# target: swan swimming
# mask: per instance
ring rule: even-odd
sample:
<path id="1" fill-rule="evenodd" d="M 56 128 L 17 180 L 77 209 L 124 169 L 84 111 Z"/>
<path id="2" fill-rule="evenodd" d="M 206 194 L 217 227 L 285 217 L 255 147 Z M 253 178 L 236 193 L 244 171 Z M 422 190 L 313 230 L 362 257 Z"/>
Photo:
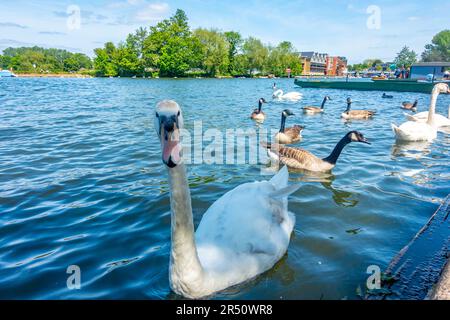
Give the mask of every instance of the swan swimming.
<path id="1" fill-rule="evenodd" d="M 287 101 L 296 102 L 302 99 L 302 94 L 298 92 L 292 91 L 294 92 L 289 92 L 285 94 L 284 94 L 283 90 L 279 89 L 273 92 L 273 99 L 276 99 L 280 101 Z"/>
<path id="2" fill-rule="evenodd" d="M 439 114 L 435 114 L 435 116 L 434 120 L 435 124 L 438 128 L 448 126 L 450 126 L 450 105 L 448 108 L 448 119 L 444 116 Z M 424 123 L 428 120 L 428 116 L 429 112 L 427 111 L 425 112 L 421 112 L 415 115 L 404 114 L 409 121 L 421 122 Z"/>
<path id="3" fill-rule="evenodd" d="M 437 99 L 440 93 L 450 93 L 450 90 L 448 85 L 444 83 L 439 83 L 434 86 L 432 91 L 430 107 L 427 120 L 424 124 L 423 122 L 409 121 L 404 123 L 398 127 L 394 124 L 392 124 L 392 128 L 397 140 L 402 141 L 430 141 L 434 140 L 437 136 L 437 127 L 435 123 L 435 111 Z"/>
<path id="4" fill-rule="evenodd" d="M 251 279 L 273 267 L 286 253 L 295 222 L 295 216 L 288 211 L 288 196 L 299 189 L 299 184 L 288 186 L 289 173 L 286 166 L 269 181 L 254 182 L 243 184 L 228 192 L 212 204 L 203 216 L 195 234 L 194 229 L 191 199 L 185 166 L 181 156 L 180 131 L 183 127 L 183 118 L 180 106 L 174 101 L 166 100 L 158 103 L 155 112 L 155 127 L 161 143 L 163 163 L 167 166 L 170 189 L 171 219 L 171 247 L 169 277 L 171 287 L 174 292 L 188 298 L 201 298 Z"/>

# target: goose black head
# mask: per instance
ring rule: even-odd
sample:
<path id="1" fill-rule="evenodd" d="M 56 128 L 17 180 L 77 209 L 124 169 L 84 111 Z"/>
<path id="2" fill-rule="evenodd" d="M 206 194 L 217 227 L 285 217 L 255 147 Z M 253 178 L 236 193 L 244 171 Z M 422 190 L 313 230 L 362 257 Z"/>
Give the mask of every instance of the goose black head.
<path id="1" fill-rule="evenodd" d="M 330 96 L 325 96 L 325 98 L 323 99 L 331 101 L 332 100 Z"/>
<path id="2" fill-rule="evenodd" d="M 285 109 L 286 110 L 283 110 L 282 114 L 284 114 L 282 115 L 286 117 L 290 116 L 294 116 L 294 114 L 291 110 L 287 109 Z"/>
<path id="3" fill-rule="evenodd" d="M 182 162 L 181 155 L 180 131 L 183 127 L 183 118 L 180 107 L 175 101 L 169 100 L 160 101 L 156 106 L 154 124 L 161 143 L 162 153 L 162 159 L 163 163 L 170 168 L 173 168 Z"/>
<path id="4" fill-rule="evenodd" d="M 358 142 L 368 144 L 370 145 L 371 143 L 365 138 L 363 134 L 358 131 L 352 131 L 348 133 L 347 136 L 349 138 L 350 142 Z"/>
<path id="5" fill-rule="evenodd" d="M 261 104 L 267 103 L 265 99 L 264 98 L 260 98 L 259 101 L 260 105 Z"/>
<path id="6" fill-rule="evenodd" d="M 350 111 L 352 102 L 351 98 L 347 98 L 347 109 L 346 110 L 347 112 Z"/>

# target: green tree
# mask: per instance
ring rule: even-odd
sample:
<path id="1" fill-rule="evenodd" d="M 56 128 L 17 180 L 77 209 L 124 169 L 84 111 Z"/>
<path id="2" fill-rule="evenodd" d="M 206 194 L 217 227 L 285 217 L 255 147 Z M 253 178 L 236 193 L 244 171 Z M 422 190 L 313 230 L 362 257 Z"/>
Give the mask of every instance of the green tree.
<path id="1" fill-rule="evenodd" d="M 228 43 L 228 54 L 229 68 L 228 70 L 229 74 L 233 75 L 240 74 L 237 67 L 236 62 L 236 57 L 239 53 L 240 52 L 243 41 L 242 37 L 239 32 L 230 31 L 224 33 L 225 38 Z"/>
<path id="2" fill-rule="evenodd" d="M 117 50 L 115 46 L 112 42 L 107 42 L 104 48 L 99 48 L 94 50 L 96 56 L 94 60 L 94 65 L 96 72 L 97 76 L 106 76 L 104 77 L 117 76 L 118 72 L 117 60 L 114 59 Z"/>
<path id="3" fill-rule="evenodd" d="M 394 60 L 394 62 L 397 66 L 401 66 L 410 67 L 413 63 L 417 62 L 417 54 L 412 50 L 411 50 L 406 46 L 404 46 L 400 52 L 399 52 Z"/>
<path id="4" fill-rule="evenodd" d="M 425 50 L 422 54 L 422 61 L 427 62 L 438 62 L 436 61 L 445 62 L 450 62 L 450 30 L 444 30 L 433 36 L 432 43 L 425 46 Z"/>
<path id="5" fill-rule="evenodd" d="M 203 68 L 209 76 L 214 76 L 227 74 L 229 69 L 229 44 L 226 39 L 224 35 L 216 30 L 210 30 L 199 28 L 194 31 L 194 35 L 198 40 L 201 44 L 202 52 L 202 64 L 201 62 Z"/>
<path id="6" fill-rule="evenodd" d="M 269 55 L 269 51 L 267 47 L 263 45 L 263 43 L 258 39 L 250 37 L 245 40 L 242 49 L 244 55 L 246 59 L 246 65 L 247 73 L 250 74 L 264 73 L 264 69 L 266 60 L 267 60 Z"/>
<path id="7" fill-rule="evenodd" d="M 155 26 L 150 27 L 150 33 L 144 43 L 145 58 L 148 67 L 159 69 L 161 76 L 183 76 L 190 68 L 194 68 L 200 66 L 202 54 L 201 44 L 196 37 L 193 37 L 188 24 L 188 19 L 184 11 L 178 9 L 174 16 L 169 19 L 164 20 L 160 22 Z"/>
<path id="8" fill-rule="evenodd" d="M 296 75 L 301 74 L 302 70 L 302 65 L 298 55 L 294 47 L 290 42 L 285 41 L 280 43 L 276 48 L 269 47 L 269 56 L 266 62 L 266 69 L 268 73 L 273 74 L 277 76 L 286 76 L 286 69 L 291 69 L 291 74 Z"/>
<path id="9" fill-rule="evenodd" d="M 131 50 L 131 51 L 135 56 L 137 60 L 137 64 L 134 68 L 138 74 L 145 75 L 145 68 L 147 64 L 145 53 L 145 42 L 149 34 L 148 30 L 142 27 L 137 29 L 134 34 L 129 34 L 127 38 L 126 43 L 127 49 Z"/>

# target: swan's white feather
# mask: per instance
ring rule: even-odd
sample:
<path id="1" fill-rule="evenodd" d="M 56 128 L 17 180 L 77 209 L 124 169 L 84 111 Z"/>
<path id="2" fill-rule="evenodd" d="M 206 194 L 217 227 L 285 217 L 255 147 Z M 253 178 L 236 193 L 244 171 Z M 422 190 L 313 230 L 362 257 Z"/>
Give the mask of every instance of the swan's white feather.
<path id="1" fill-rule="evenodd" d="M 273 93 L 273 98 L 277 99 L 281 101 L 291 101 L 295 102 L 301 100 L 302 98 L 302 94 L 298 92 L 289 92 L 285 94 L 284 94 L 283 90 L 279 89 Z"/>
<path id="2" fill-rule="evenodd" d="M 271 181 L 254 182 L 241 185 L 227 193 L 215 202 L 204 215 L 195 235 L 199 259 L 205 273 L 205 281 L 199 291 L 206 295 L 249 280 L 270 269 L 286 253 L 295 222 L 295 216 L 287 210 L 287 196 L 298 190 L 299 186 L 291 188 L 287 187 L 289 174 L 285 166 Z"/>
<path id="3" fill-rule="evenodd" d="M 409 121 L 404 123 L 398 127 L 392 123 L 392 128 L 396 136 L 397 140 L 404 141 L 430 141 L 434 140 L 437 136 L 437 131 L 435 127 L 432 127 L 426 123 L 415 122 L 413 121 Z"/>
<path id="4" fill-rule="evenodd" d="M 415 115 L 411 115 L 405 114 L 408 120 L 417 122 L 426 123 L 428 119 L 428 116 L 429 112 L 421 112 Z M 435 114 L 434 117 L 434 125 L 438 127 L 449 126 L 450 126 L 450 119 L 443 116 L 439 114 Z"/>

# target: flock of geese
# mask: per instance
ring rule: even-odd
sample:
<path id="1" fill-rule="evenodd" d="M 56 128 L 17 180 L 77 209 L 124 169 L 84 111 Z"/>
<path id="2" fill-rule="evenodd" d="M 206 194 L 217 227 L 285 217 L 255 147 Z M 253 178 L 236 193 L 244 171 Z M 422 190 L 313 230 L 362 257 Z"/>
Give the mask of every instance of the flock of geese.
<path id="1" fill-rule="evenodd" d="M 286 119 L 294 114 L 288 109 L 284 109 L 282 114 L 280 131 L 274 137 L 274 143 L 263 143 L 263 147 L 267 148 L 268 155 L 271 160 L 275 162 L 281 163 L 293 169 L 301 169 L 310 171 L 323 172 L 331 170 L 335 165 L 344 147 L 351 142 L 360 142 L 369 144 L 361 132 L 354 131 L 350 132 L 341 139 L 328 157 L 321 159 L 306 150 L 299 148 L 287 146 L 297 143 L 301 140 L 304 127 L 299 125 L 286 128 Z M 442 127 L 450 126 L 450 106 L 449 109 L 449 118 L 435 113 L 435 109 L 438 95 L 442 93 L 450 93 L 449 85 L 442 83 L 437 83 L 433 89 L 431 96 L 430 108 L 428 112 L 422 112 L 415 115 L 405 114 L 408 121 L 399 126 L 392 124 L 392 128 L 397 140 L 409 142 L 424 141 L 433 141 L 437 136 L 437 131 Z M 373 110 L 356 110 L 352 109 L 352 102 L 351 98 L 347 98 L 347 109 L 341 114 L 341 118 L 345 120 L 365 120 L 373 118 L 377 112 Z M 306 106 L 302 108 L 304 113 L 310 115 L 320 114 L 324 112 L 326 103 L 332 99 L 328 96 L 325 96 L 320 106 Z M 251 119 L 261 123 L 266 119 L 266 115 L 262 111 L 262 107 L 266 100 L 262 98 L 259 101 L 259 107 L 252 112 Z M 403 102 L 401 108 L 408 111 L 417 112 L 418 99 L 412 103 Z M 381 98 L 388 99 L 392 99 L 393 95 L 388 95 L 384 93 Z M 273 87 L 274 92 L 278 92 L 275 83 Z M 279 94 L 274 94 L 273 98 L 278 99 Z M 293 93 L 288 93 L 287 96 L 294 96 Z"/>
<path id="2" fill-rule="evenodd" d="M 263 143 L 270 158 L 281 162 L 285 166 L 269 181 L 262 181 L 242 184 L 225 194 L 213 203 L 204 215 L 196 231 L 194 229 L 191 198 L 185 165 L 181 157 L 180 131 L 183 127 L 183 116 L 180 106 L 173 100 L 164 100 L 157 104 L 154 116 L 154 123 L 158 138 L 161 142 L 162 160 L 168 171 L 170 191 L 171 222 L 171 246 L 169 276 L 170 286 L 174 292 L 188 298 L 194 299 L 208 297 L 215 293 L 250 280 L 270 269 L 283 257 L 287 250 L 295 223 L 295 215 L 288 211 L 288 197 L 300 188 L 300 184 L 288 185 L 289 167 L 321 172 L 332 170 L 345 146 L 353 142 L 369 144 L 364 135 L 357 131 L 348 132 L 337 144 L 328 157 L 320 158 L 305 150 L 287 146 L 299 142 L 304 127 L 298 125 L 286 128 L 286 120 L 294 114 L 288 109 L 282 110 L 280 130 L 274 138 L 274 143 Z M 398 140 L 419 141 L 435 138 L 438 126 L 450 124 L 449 118 L 435 116 L 435 108 L 437 97 L 440 93 L 450 93 L 448 85 L 441 83 L 434 87 L 429 111 L 409 117 L 407 122 L 399 126 L 391 125 Z M 374 116 L 376 112 L 369 110 L 351 110 L 352 100 L 347 99 L 347 108 L 340 116 L 345 119 L 368 119 Z M 261 122 L 267 118 L 262 109 L 267 100 L 261 98 L 258 102 L 258 107 L 251 115 L 251 119 Z M 326 103 L 331 99 L 327 95 L 320 106 L 308 106 L 303 108 L 304 113 L 317 114 L 323 113 Z M 300 94 L 278 92 L 274 85 L 274 99 L 293 102 Z"/>

